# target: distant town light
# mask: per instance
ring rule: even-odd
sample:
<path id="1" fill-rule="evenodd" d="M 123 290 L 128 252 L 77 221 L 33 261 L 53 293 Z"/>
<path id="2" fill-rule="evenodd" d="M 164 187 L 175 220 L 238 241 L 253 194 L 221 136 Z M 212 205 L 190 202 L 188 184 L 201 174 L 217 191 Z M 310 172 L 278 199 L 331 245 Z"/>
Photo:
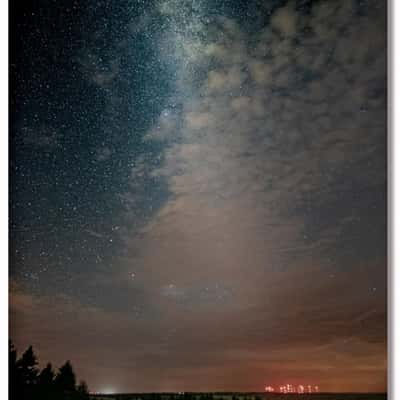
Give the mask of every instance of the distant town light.
<path id="1" fill-rule="evenodd" d="M 314 393 L 319 393 L 319 386 L 306 385 L 302 384 L 294 385 L 290 384 L 286 384 L 284 385 L 280 385 L 279 388 L 279 393 L 287 394 L 291 393 L 295 394 Z M 275 388 L 271 386 L 266 386 L 265 389 L 266 392 L 275 392 Z"/>

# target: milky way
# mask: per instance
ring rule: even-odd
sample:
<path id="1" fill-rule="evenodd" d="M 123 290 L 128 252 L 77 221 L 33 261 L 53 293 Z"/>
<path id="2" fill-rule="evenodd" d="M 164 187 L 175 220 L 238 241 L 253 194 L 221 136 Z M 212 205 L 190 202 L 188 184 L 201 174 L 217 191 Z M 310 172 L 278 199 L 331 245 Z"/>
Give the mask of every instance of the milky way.
<path id="1" fill-rule="evenodd" d="M 261 391 L 266 384 L 305 383 L 317 384 L 325 391 L 386 391 L 386 7 L 383 1 L 257 1 L 121 0 L 117 1 L 40 1 L 33 4 L 11 4 L 10 79 L 10 335 L 20 350 L 32 343 L 42 362 L 72 360 L 79 376 L 87 380 L 90 389 L 124 391 L 227 390 Z"/>

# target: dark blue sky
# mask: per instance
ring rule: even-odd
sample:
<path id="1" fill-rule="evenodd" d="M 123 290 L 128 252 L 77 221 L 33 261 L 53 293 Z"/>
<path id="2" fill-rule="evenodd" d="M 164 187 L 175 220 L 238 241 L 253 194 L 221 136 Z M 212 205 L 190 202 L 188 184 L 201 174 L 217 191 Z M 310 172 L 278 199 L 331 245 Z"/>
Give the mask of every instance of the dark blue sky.
<path id="1" fill-rule="evenodd" d="M 33 342 L 41 359 L 72 358 L 79 372 L 95 390 L 261 390 L 268 383 L 312 381 L 327 390 L 386 390 L 386 7 L 380 1 L 222 1 L 218 2 L 180 0 L 132 1 L 111 1 L 10 3 L 10 248 L 11 334 L 19 347 Z M 229 331 L 224 340 L 218 327 Z M 105 356 L 108 365 L 96 368 Z"/>

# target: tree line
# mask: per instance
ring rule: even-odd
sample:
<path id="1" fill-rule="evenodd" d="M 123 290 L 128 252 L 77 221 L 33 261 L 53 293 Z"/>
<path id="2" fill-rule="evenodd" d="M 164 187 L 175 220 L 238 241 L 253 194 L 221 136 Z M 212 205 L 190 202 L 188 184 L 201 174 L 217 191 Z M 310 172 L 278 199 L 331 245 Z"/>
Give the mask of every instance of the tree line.
<path id="1" fill-rule="evenodd" d="M 67 361 L 55 372 L 50 362 L 41 371 L 38 367 L 38 360 L 31 345 L 18 359 L 17 351 L 10 340 L 9 347 L 9 400 L 89 400 L 89 395 L 88 388 L 85 382 L 81 381 L 77 384 L 75 374 L 71 362 Z"/>

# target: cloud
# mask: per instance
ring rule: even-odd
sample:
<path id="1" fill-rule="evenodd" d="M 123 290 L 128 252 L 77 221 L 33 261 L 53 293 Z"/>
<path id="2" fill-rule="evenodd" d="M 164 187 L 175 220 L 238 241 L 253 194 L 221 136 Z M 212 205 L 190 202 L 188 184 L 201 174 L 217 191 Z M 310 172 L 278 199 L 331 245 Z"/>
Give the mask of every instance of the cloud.
<path id="1" fill-rule="evenodd" d="M 297 31 L 297 27 L 299 18 L 299 14 L 295 12 L 294 3 L 290 4 L 280 8 L 275 12 L 271 18 L 270 23 L 271 27 L 284 37 L 290 37 L 295 35 Z"/>
<path id="2" fill-rule="evenodd" d="M 336 350 L 332 356 L 350 362 L 350 355 L 337 344 L 351 336 L 360 348 L 360 354 L 370 346 L 373 353 L 369 362 L 383 373 L 383 368 L 377 360 L 384 357 L 385 274 L 384 241 L 384 225 L 377 234 L 368 229 L 366 199 L 360 199 L 356 209 L 352 197 L 357 192 L 370 193 L 375 200 L 385 182 L 386 111 L 385 90 L 385 10 L 377 5 L 376 11 L 359 17 L 350 1 L 332 4 L 323 3 L 313 5 L 309 15 L 300 15 L 291 4 L 277 10 L 272 16 L 270 25 L 258 33 L 243 32 L 235 22 L 226 19 L 216 25 L 220 31 L 215 41 L 204 42 L 200 50 L 203 60 L 202 81 L 195 79 L 197 89 L 188 86 L 179 124 L 175 118 L 172 130 L 161 115 L 154 135 L 151 130 L 147 140 L 164 142 L 162 161 L 158 166 L 147 165 L 150 176 L 167 181 L 170 197 L 145 226 L 138 237 L 135 230 L 124 232 L 129 254 L 135 248 L 135 262 L 142 266 L 147 287 L 161 288 L 163 296 L 187 302 L 195 314 L 205 307 L 197 296 L 206 281 L 222 282 L 230 288 L 230 303 L 215 303 L 208 311 L 212 317 L 223 311 L 227 329 L 238 330 L 237 348 L 247 347 L 245 341 L 261 339 L 285 359 L 284 347 L 297 345 L 308 353 L 317 344 Z M 368 330 L 360 323 L 369 306 L 374 307 L 381 322 L 367 322 Z M 374 241 L 381 250 L 381 258 L 368 260 L 365 243 Z M 380 296 L 371 295 L 372 281 L 378 282 Z M 330 355 L 328 351 L 308 367 L 314 368 Z M 383 207 L 375 213 L 377 219 L 385 220 L 385 212 Z M 203 326 L 214 324 L 201 315 L 197 317 Z M 180 321 L 185 312 L 178 308 L 174 320 Z M 338 373 L 334 362 L 330 367 Z"/>

